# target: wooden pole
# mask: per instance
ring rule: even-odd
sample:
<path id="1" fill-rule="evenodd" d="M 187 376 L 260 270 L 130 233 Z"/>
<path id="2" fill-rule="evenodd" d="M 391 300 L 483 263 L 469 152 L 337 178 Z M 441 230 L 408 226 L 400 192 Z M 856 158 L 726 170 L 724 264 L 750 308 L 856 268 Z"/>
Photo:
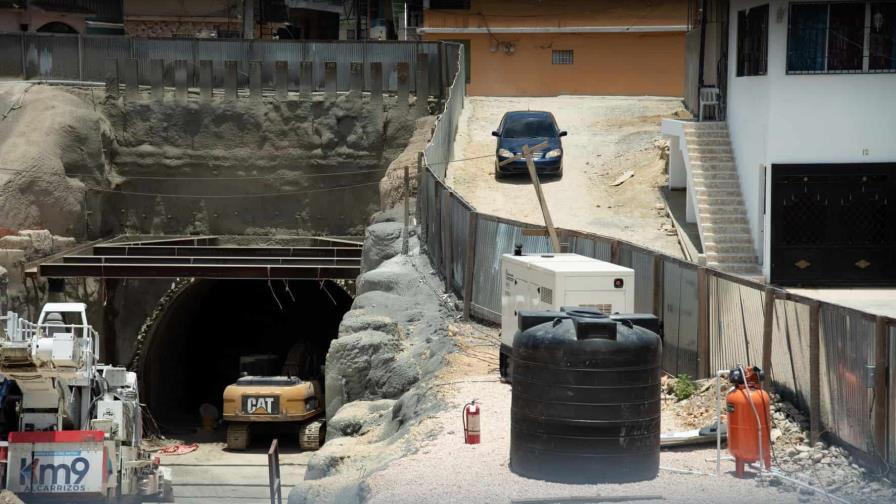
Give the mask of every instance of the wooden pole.
<path id="1" fill-rule="evenodd" d="M 764 295 L 764 307 L 762 359 L 762 368 L 765 373 L 765 385 L 766 389 L 770 383 L 771 360 L 775 306 L 775 290 L 772 286 L 767 286 Z"/>
<path id="2" fill-rule="evenodd" d="M 475 255 L 477 231 L 478 216 L 476 212 L 471 210 L 468 216 L 468 232 L 467 236 L 464 274 L 463 295 L 463 316 L 465 320 L 469 320 L 471 315 L 471 311 L 473 292 L 473 283 L 475 264 Z"/>
<path id="3" fill-rule="evenodd" d="M 875 320 L 875 353 L 873 389 L 874 393 L 873 414 L 873 425 L 872 423 L 874 448 L 878 456 L 883 460 L 887 460 L 888 406 L 889 391 L 888 386 L 888 363 L 890 351 L 889 342 L 889 328 L 888 321 L 885 317 L 877 316 Z"/>
<path id="4" fill-rule="evenodd" d="M 707 269 L 704 267 L 698 267 L 697 272 L 698 319 L 697 324 L 697 378 L 707 378 L 713 375 L 710 365 L 710 327 L 709 304 L 709 281 Z"/>
<path id="5" fill-rule="evenodd" d="M 534 186 L 539 203 L 543 214 L 545 225 L 548 231 L 554 253 L 561 253 L 560 243 L 545 199 L 541 187 L 532 156 L 534 152 L 546 148 L 548 143 L 544 142 L 532 148 L 527 145 L 523 147 L 523 153 L 526 159 L 527 167 Z"/>
<path id="6" fill-rule="evenodd" d="M 820 361 L 820 340 L 819 319 L 820 305 L 817 301 L 809 304 L 810 315 L 809 320 L 809 338 L 810 360 L 809 364 L 810 380 L 810 395 L 809 399 L 810 415 L 810 440 L 813 445 L 819 441 L 821 430 L 821 418 Z"/>

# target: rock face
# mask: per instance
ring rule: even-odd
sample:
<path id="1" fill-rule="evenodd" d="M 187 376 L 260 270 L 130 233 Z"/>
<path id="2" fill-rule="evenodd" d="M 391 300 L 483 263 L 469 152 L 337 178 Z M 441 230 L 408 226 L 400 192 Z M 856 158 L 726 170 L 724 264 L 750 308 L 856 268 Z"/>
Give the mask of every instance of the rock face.
<path id="1" fill-rule="evenodd" d="M 366 231 L 362 259 L 361 269 L 362 273 L 368 272 L 378 267 L 386 260 L 396 256 L 401 253 L 402 244 L 401 239 L 403 231 L 403 225 L 395 222 L 384 222 L 369 226 Z"/>
<path id="2" fill-rule="evenodd" d="M 326 360 L 325 392 L 328 421 L 328 441 L 309 459 L 305 480 L 294 486 L 289 495 L 289 503 L 363 502 L 368 492 L 363 477 L 413 449 L 408 435 L 411 430 L 420 428 L 420 419 L 440 407 L 431 389 L 431 380 L 443 363 L 443 357 L 455 346 L 447 334 L 447 309 L 440 300 L 441 285 L 430 285 L 434 277 L 427 258 L 420 255 L 416 241 L 411 241 L 411 255 L 400 255 L 402 231 L 399 224 L 386 222 L 369 226 L 365 243 L 363 274 L 357 280 L 357 294 L 351 310 L 343 318 L 337 339 L 332 342 Z M 415 431 L 415 437 L 427 434 Z"/>
<path id="3" fill-rule="evenodd" d="M 427 116 L 417 120 L 416 130 L 404 151 L 390 164 L 379 186 L 381 209 L 388 209 L 402 206 L 404 197 L 404 172 L 407 167 L 409 174 L 409 193 L 411 197 L 415 197 L 417 193 L 417 155 L 424 150 L 431 137 L 435 122 L 435 116 Z"/>

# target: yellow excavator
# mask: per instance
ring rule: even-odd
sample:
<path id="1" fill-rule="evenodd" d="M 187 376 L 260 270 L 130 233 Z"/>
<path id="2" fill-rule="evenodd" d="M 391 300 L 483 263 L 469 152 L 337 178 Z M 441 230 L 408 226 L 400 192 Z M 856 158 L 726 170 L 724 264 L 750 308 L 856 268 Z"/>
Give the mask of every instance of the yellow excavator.
<path id="1" fill-rule="evenodd" d="M 235 383 L 226 387 L 223 397 L 223 418 L 227 425 L 227 448 L 231 450 L 246 450 L 251 444 L 251 428 L 264 428 L 280 432 L 296 433 L 302 450 L 318 450 L 325 440 L 325 430 L 323 388 L 318 380 L 310 379 L 315 366 L 303 347 L 300 343 L 290 350 L 279 376 L 266 373 L 279 359 L 274 355 L 253 355 L 240 357 L 240 376 Z"/>

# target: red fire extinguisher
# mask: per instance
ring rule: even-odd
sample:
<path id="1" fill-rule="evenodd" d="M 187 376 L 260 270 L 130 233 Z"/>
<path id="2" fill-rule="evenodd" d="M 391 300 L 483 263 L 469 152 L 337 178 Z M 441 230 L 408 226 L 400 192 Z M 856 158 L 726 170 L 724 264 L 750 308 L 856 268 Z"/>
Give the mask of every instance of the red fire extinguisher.
<path id="1" fill-rule="evenodd" d="M 480 444 L 480 408 L 475 399 L 465 405 L 463 411 L 463 423 L 465 444 Z"/>

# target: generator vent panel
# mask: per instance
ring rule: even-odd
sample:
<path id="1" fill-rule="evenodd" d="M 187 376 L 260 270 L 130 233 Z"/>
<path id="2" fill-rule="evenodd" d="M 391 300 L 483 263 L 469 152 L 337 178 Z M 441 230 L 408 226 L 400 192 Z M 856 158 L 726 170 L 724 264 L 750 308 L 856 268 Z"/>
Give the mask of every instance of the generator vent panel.
<path id="1" fill-rule="evenodd" d="M 546 304 L 553 305 L 553 290 L 547 287 L 540 287 L 540 296 L 541 302 Z"/>
<path id="2" fill-rule="evenodd" d="M 591 308 L 608 315 L 613 313 L 613 309 L 611 304 L 589 304 L 587 305 L 579 305 L 582 307 L 587 308 Z"/>

